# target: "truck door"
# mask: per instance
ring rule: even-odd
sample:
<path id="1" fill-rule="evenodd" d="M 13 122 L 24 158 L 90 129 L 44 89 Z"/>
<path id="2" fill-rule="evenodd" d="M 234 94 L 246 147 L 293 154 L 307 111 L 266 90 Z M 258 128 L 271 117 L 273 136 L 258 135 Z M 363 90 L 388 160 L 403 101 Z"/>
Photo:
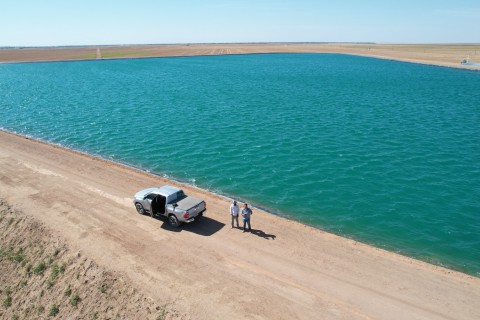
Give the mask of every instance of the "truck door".
<path id="1" fill-rule="evenodd" d="M 163 215 L 165 214 L 166 204 L 166 199 L 165 197 L 161 195 L 157 195 L 153 201 L 152 202 L 152 212 L 155 214 Z"/>
<path id="2" fill-rule="evenodd" d="M 154 201 L 157 195 L 153 193 L 146 195 L 146 199 L 147 201 L 144 207 L 144 208 L 148 213 L 149 211 L 151 216 L 152 215 L 153 217 L 154 211 Z"/>

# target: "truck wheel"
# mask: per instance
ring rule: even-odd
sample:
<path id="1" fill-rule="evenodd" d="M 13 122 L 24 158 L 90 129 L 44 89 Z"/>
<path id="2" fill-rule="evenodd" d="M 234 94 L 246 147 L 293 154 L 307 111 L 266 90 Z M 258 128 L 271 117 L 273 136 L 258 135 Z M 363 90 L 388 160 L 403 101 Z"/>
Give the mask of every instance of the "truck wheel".
<path id="1" fill-rule="evenodd" d="M 144 215 L 145 213 L 145 211 L 143 207 L 140 203 L 136 203 L 135 206 L 138 213 Z"/>
<path id="2" fill-rule="evenodd" d="M 169 223 L 172 227 L 177 228 L 180 224 L 176 216 L 172 214 L 170 216 L 169 214 L 168 221 Z"/>

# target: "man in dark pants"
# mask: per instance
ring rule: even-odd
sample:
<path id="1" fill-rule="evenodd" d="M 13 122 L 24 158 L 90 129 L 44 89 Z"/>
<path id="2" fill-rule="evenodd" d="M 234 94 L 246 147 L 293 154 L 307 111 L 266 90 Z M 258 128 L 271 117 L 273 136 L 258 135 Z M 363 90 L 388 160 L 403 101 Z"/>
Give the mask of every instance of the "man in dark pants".
<path id="1" fill-rule="evenodd" d="M 244 205 L 244 209 L 242 210 L 243 224 L 243 232 L 245 232 L 246 225 L 248 224 L 248 231 L 251 232 L 251 229 L 250 218 L 253 213 L 251 209 L 247 206 L 249 205 L 245 203 Z"/>

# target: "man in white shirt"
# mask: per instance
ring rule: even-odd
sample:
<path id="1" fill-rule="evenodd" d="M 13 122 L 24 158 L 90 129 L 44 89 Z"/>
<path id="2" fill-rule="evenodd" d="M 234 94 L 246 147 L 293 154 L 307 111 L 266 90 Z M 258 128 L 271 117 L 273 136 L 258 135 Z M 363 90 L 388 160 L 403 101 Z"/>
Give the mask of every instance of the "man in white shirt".
<path id="1" fill-rule="evenodd" d="M 232 220 L 231 219 L 232 228 L 234 228 L 234 219 L 236 222 L 237 228 L 239 228 L 239 220 L 238 222 L 239 216 L 239 206 L 238 206 L 236 201 L 233 201 L 233 202 L 230 207 L 230 212 Z"/>

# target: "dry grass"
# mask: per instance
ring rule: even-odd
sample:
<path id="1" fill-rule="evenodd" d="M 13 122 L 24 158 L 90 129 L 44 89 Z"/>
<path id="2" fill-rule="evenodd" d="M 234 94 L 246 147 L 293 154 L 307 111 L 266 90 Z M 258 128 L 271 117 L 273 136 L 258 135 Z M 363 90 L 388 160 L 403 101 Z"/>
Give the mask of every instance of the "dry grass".
<path id="1" fill-rule="evenodd" d="M 123 275 L 110 272 L 78 253 L 72 253 L 62 240 L 56 237 L 40 223 L 32 218 L 12 209 L 7 203 L 0 199 L 0 278 L 2 303 L 0 307 L 0 319 L 44 319 L 51 317 L 62 319 L 168 319 L 181 318 L 171 306 L 172 303 L 156 302 L 146 296 Z"/>

